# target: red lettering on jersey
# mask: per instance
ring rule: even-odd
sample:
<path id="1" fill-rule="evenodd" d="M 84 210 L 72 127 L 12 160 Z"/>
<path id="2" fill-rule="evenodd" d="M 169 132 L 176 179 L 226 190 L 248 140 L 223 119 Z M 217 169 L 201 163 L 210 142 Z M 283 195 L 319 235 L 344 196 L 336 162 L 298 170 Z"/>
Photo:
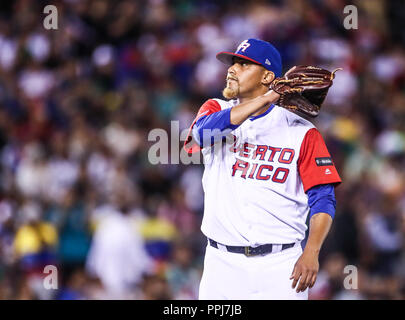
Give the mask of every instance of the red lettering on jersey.
<path id="1" fill-rule="evenodd" d="M 271 176 L 272 175 L 262 176 L 262 172 L 265 168 L 266 169 L 270 171 L 274 170 L 273 169 L 273 166 L 269 165 L 261 165 L 258 170 L 256 175 L 256 179 L 261 180 L 269 180 Z"/>
<path id="2" fill-rule="evenodd" d="M 272 181 L 278 183 L 284 183 L 286 180 L 289 173 L 289 169 L 280 167 L 278 168 L 277 168 L 273 175 Z M 282 178 L 279 177 L 280 173 L 282 174 Z"/>
<path id="3" fill-rule="evenodd" d="M 252 157 L 252 158 L 254 161 L 257 157 L 257 155 L 260 155 L 260 160 L 262 160 L 263 161 L 268 148 L 266 145 L 258 145 Z"/>
<path id="4" fill-rule="evenodd" d="M 230 135 L 233 139 L 234 145 L 235 145 L 238 139 L 235 135 L 232 134 Z"/>
<path id="5" fill-rule="evenodd" d="M 236 141 L 232 147 L 231 146 L 229 150 L 234 153 L 238 153 L 238 152 L 240 153 L 242 149 L 242 144 L 240 144 L 236 145 Z"/>
<path id="6" fill-rule="evenodd" d="M 248 143 L 244 143 L 243 146 L 243 148 L 240 148 L 239 152 L 239 156 L 247 158 L 250 156 L 251 149 L 250 151 L 249 148 L 253 148 L 252 149 L 256 146 L 255 145 Z"/>
<path id="7" fill-rule="evenodd" d="M 245 161 L 238 159 L 237 159 L 235 163 L 232 167 L 233 170 L 232 175 L 234 177 L 237 170 L 241 170 L 242 172 L 242 173 L 241 177 L 245 179 L 246 179 L 246 175 L 249 167 L 249 163 Z"/>
<path id="8" fill-rule="evenodd" d="M 258 165 L 259 164 L 254 163 L 256 164 L 253 164 L 253 168 L 252 168 L 250 173 L 248 177 L 248 178 L 253 179 L 255 178 L 253 177 L 256 169 Z"/>
<path id="9" fill-rule="evenodd" d="M 242 144 L 237 145 L 238 139 L 235 135 L 232 135 L 233 137 L 234 142 L 232 146 L 229 149 L 230 152 L 235 153 L 239 152 L 241 148 L 240 145 Z"/>
<path id="10" fill-rule="evenodd" d="M 294 149 L 284 148 L 281 153 L 278 160 L 280 163 L 289 164 L 291 163 L 294 157 L 295 153 Z"/>
<path id="11" fill-rule="evenodd" d="M 269 162 L 273 162 L 273 159 L 276 153 L 282 150 L 281 149 L 281 148 L 274 147 L 268 146 L 268 149 L 272 151 L 271 152 L 268 160 Z"/>

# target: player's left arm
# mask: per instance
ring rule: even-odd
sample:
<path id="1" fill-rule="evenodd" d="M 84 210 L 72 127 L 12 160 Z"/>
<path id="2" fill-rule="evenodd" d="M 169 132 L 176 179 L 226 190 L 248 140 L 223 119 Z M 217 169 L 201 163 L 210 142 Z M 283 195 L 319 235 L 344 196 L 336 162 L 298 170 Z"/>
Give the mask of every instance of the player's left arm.
<path id="1" fill-rule="evenodd" d="M 297 286 L 296 292 L 300 292 L 312 287 L 315 283 L 319 269 L 319 253 L 323 243 L 331 227 L 335 211 L 336 203 L 334 195 L 334 186 L 330 184 L 313 187 L 307 192 L 309 195 L 309 204 L 311 208 L 310 219 L 309 234 L 307 242 L 303 253 L 298 260 L 295 265 L 290 279 L 294 279 L 292 285 L 293 289 Z"/>
<path id="2" fill-rule="evenodd" d="M 319 253 L 323 243 L 331 227 L 333 218 L 335 213 L 336 203 L 334 191 L 336 185 L 340 184 L 341 180 L 338 174 L 324 141 L 321 136 L 318 130 L 314 128 L 308 131 L 302 142 L 298 163 L 299 171 L 304 189 L 308 196 L 308 204 L 310 208 L 309 236 L 304 250 L 301 256 L 297 261 L 292 272 L 290 279 L 293 279 L 292 287 L 298 292 L 303 291 L 314 285 L 319 269 Z"/>

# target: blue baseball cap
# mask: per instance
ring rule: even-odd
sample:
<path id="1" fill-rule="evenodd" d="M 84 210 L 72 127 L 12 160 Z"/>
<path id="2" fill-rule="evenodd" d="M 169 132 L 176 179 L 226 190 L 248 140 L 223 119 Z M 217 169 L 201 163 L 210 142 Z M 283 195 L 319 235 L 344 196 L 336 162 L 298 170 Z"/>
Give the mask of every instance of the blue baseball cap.
<path id="1" fill-rule="evenodd" d="M 239 57 L 253 62 L 261 65 L 268 70 L 273 72 L 276 77 L 281 77 L 282 73 L 282 65 L 281 56 L 277 49 L 273 45 L 268 42 L 257 39 L 251 38 L 241 42 L 234 53 L 230 52 L 219 52 L 216 56 L 217 59 L 224 63 L 232 65 L 232 57 Z"/>

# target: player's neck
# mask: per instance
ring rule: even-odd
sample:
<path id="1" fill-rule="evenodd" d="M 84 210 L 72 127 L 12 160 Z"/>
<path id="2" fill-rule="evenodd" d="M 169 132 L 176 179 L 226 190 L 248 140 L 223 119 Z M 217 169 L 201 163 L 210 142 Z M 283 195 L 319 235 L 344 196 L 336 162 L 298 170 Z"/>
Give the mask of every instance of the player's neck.
<path id="1" fill-rule="evenodd" d="M 258 116 L 266 112 L 270 106 L 270 104 L 266 104 L 268 105 L 263 106 L 260 110 L 250 116 L 254 117 Z"/>
<path id="2" fill-rule="evenodd" d="M 269 90 L 268 88 L 264 86 L 261 86 L 247 92 L 244 92 L 238 96 L 240 102 L 242 103 L 250 101 L 259 97 L 265 94 Z"/>

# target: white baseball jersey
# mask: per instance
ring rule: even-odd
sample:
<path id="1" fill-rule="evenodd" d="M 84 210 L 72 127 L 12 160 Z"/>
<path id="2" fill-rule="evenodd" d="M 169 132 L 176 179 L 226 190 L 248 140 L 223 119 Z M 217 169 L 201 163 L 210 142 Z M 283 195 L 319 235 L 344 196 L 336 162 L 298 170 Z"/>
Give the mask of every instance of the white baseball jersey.
<path id="1" fill-rule="evenodd" d="M 309 212 L 308 198 L 305 192 L 313 186 L 330 183 L 340 183 L 340 178 L 331 159 L 322 137 L 312 123 L 299 116 L 273 104 L 265 113 L 248 119 L 229 134 L 234 137 L 202 149 L 205 169 L 202 181 L 205 197 L 204 215 L 201 230 L 208 237 L 222 244 L 238 246 L 256 246 L 264 244 L 278 244 L 291 243 L 303 240 L 305 236 L 307 216 Z M 199 147 L 192 138 L 191 129 L 195 122 L 202 116 L 232 107 L 238 104 L 238 100 L 227 101 L 218 99 L 209 99 L 201 108 L 190 129 L 189 138 L 185 144 L 185 149 L 189 152 L 199 151 Z"/>

